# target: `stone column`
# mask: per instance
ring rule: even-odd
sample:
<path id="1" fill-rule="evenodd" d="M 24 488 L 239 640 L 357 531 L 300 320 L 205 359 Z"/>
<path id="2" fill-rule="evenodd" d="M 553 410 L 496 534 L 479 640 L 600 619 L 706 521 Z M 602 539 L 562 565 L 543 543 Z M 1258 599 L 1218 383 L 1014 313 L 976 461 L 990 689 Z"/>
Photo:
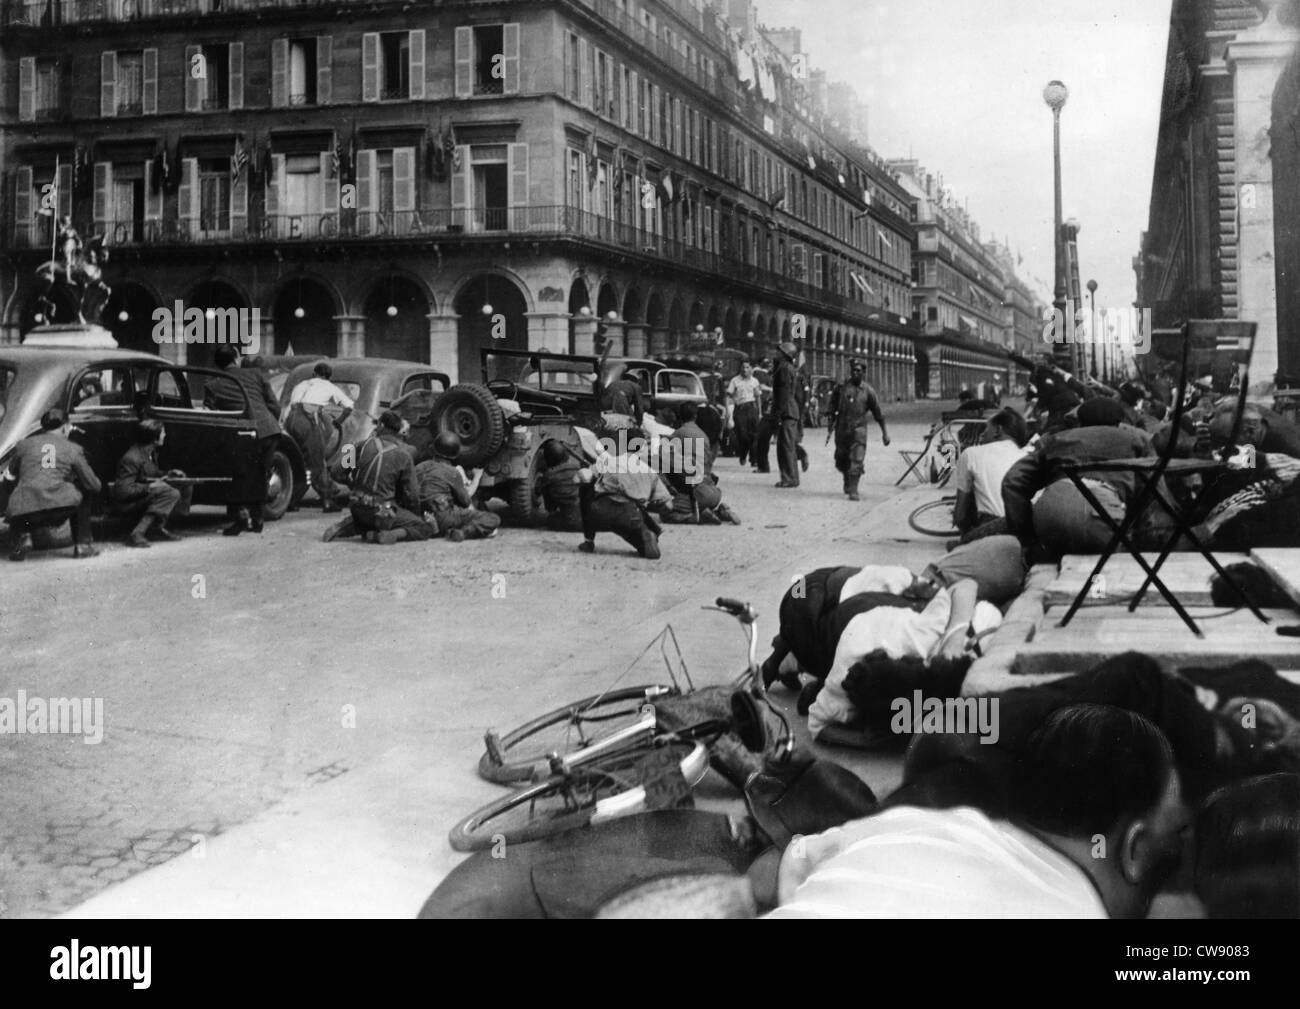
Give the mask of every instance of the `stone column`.
<path id="1" fill-rule="evenodd" d="M 605 337 L 610 347 L 610 356 L 629 356 L 626 351 L 626 324 L 622 319 L 614 320 L 601 320 L 600 325 L 604 331 Z"/>
<path id="2" fill-rule="evenodd" d="M 929 362 L 929 387 L 927 395 L 927 399 L 943 399 L 942 389 L 943 383 L 943 352 L 940 345 L 935 345 L 930 349 Z"/>
<path id="3" fill-rule="evenodd" d="M 647 357 L 650 353 L 651 333 L 645 323 L 625 323 L 625 354 L 629 357 Z"/>
<path id="4" fill-rule="evenodd" d="M 336 357 L 365 357 L 365 317 L 341 315 L 333 318 L 336 324 L 337 342 Z"/>
<path id="5" fill-rule="evenodd" d="M 528 326 L 528 346 L 530 350 L 544 350 L 555 353 L 570 353 L 569 325 L 571 316 L 564 312 L 530 312 L 525 314 Z"/>
<path id="6" fill-rule="evenodd" d="M 433 367 L 445 372 L 455 381 L 469 380 L 478 381 L 479 375 L 461 376 L 462 363 L 459 359 L 459 316 L 453 312 L 435 312 L 427 314 L 429 326 L 429 359 Z M 468 362 L 472 367 L 476 362 Z"/>
<path id="7" fill-rule="evenodd" d="M 597 320 L 592 316 L 576 315 L 571 317 L 573 322 L 573 342 L 572 353 L 577 354 L 589 355 L 594 354 L 595 332 Z"/>
<path id="8" fill-rule="evenodd" d="M 1300 32 L 1277 21 L 1279 0 L 1268 0 L 1269 16 L 1258 26 L 1242 33 L 1226 47 L 1225 62 L 1233 81 L 1238 234 L 1238 319 L 1258 324 L 1250 371 L 1251 387 L 1260 392 L 1272 385 L 1278 365 L 1278 340 L 1272 169 L 1269 134 L 1272 118 L 1272 103 L 1275 86 L 1300 37 Z"/>

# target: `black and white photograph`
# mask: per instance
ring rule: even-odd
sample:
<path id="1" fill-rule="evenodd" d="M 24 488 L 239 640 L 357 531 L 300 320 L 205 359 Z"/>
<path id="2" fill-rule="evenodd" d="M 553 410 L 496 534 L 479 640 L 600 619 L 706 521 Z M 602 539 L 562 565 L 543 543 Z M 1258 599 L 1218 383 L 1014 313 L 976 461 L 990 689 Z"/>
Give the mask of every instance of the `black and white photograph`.
<path id="1" fill-rule="evenodd" d="M 1092 957 L 1101 980 L 1232 984 L 1261 979 L 1242 919 L 1300 918 L 1300 0 L 0 0 L 0 918 L 58 920 L 33 976 L 150 987 L 150 946 L 98 945 L 116 923 L 177 919 L 1163 919 Z M 1218 919 L 1195 931 L 1167 919 Z"/>

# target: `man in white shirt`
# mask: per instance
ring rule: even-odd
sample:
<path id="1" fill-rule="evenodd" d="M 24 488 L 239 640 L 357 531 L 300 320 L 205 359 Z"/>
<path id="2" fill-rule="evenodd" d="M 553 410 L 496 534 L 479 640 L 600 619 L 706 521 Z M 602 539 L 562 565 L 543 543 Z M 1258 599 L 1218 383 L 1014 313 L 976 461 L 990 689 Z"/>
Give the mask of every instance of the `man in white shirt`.
<path id="1" fill-rule="evenodd" d="M 313 376 L 295 386 L 281 418 L 285 429 L 301 448 L 310 475 L 311 483 L 321 500 L 325 511 L 336 511 L 346 499 L 347 491 L 331 480 L 326 463 L 326 453 L 333 422 L 323 409 L 334 404 L 346 410 L 340 418 L 340 423 L 355 405 L 353 400 L 331 381 L 332 369 L 328 362 L 322 361 L 315 364 Z"/>
<path id="2" fill-rule="evenodd" d="M 1077 704 L 1053 711 L 1030 737 L 1018 775 L 1010 820 L 996 820 L 969 806 L 939 810 L 898 806 L 813 836 L 792 838 L 778 869 L 778 907 L 768 917 L 975 918 L 1132 918 L 1146 915 L 1152 899 L 1178 866 L 1189 821 L 1169 743 L 1156 725 L 1131 712 L 1105 705 Z"/>
<path id="3" fill-rule="evenodd" d="M 959 457 L 955 474 L 956 502 L 954 506 L 954 524 L 963 533 L 1005 517 L 1001 491 L 1002 481 L 1006 474 L 1024 454 L 1024 446 L 1028 439 L 1027 424 L 1017 412 L 1007 408 L 989 418 L 979 444 L 964 451 Z"/>
<path id="4" fill-rule="evenodd" d="M 741 374 L 734 376 L 727 388 L 726 397 L 730 415 L 728 426 L 734 429 L 738 460 L 742 468 L 751 456 L 759 420 L 761 392 L 761 383 L 754 375 L 751 362 L 743 362 Z"/>

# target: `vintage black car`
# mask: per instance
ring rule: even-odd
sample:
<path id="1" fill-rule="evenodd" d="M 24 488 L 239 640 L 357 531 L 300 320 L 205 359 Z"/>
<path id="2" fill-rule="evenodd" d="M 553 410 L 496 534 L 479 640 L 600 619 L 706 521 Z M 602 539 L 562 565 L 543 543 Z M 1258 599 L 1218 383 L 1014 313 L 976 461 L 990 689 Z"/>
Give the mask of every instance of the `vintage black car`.
<path id="1" fill-rule="evenodd" d="M 246 397 L 242 410 L 218 411 L 204 407 L 204 389 L 216 379 L 231 385 L 217 370 L 180 366 L 155 355 L 100 346 L 42 346 L 37 331 L 23 345 L 0 347 L 0 474 L 5 473 L 15 445 L 38 428 L 41 415 L 50 408 L 63 408 L 74 426 L 73 438 L 85 448 L 90 465 L 102 482 L 113 481 L 119 459 L 131 445 L 139 410 L 147 408 L 166 424 L 167 436 L 158 460 L 164 469 L 181 469 L 190 477 L 223 478 L 259 465 L 256 429 Z M 278 520 L 288 508 L 297 487 L 306 482 L 302 455 L 290 437 L 282 436 L 273 459 L 265 517 Z M 193 503 L 224 505 L 232 484 L 215 481 L 196 484 Z M 0 511 L 7 502 L 8 493 L 0 480 Z"/>

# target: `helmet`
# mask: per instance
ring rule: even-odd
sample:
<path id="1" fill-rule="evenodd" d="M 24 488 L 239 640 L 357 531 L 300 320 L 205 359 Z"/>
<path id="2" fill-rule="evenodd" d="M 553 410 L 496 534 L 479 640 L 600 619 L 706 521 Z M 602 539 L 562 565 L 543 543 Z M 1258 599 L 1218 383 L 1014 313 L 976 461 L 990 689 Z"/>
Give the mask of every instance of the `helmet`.
<path id="1" fill-rule="evenodd" d="M 798 355 L 798 348 L 792 341 L 784 341 L 778 344 L 778 350 L 793 361 Z"/>
<path id="2" fill-rule="evenodd" d="M 461 443 L 459 437 L 451 432 L 441 432 L 435 438 L 433 444 L 433 450 L 436 455 L 453 461 L 459 456 L 461 449 Z"/>

